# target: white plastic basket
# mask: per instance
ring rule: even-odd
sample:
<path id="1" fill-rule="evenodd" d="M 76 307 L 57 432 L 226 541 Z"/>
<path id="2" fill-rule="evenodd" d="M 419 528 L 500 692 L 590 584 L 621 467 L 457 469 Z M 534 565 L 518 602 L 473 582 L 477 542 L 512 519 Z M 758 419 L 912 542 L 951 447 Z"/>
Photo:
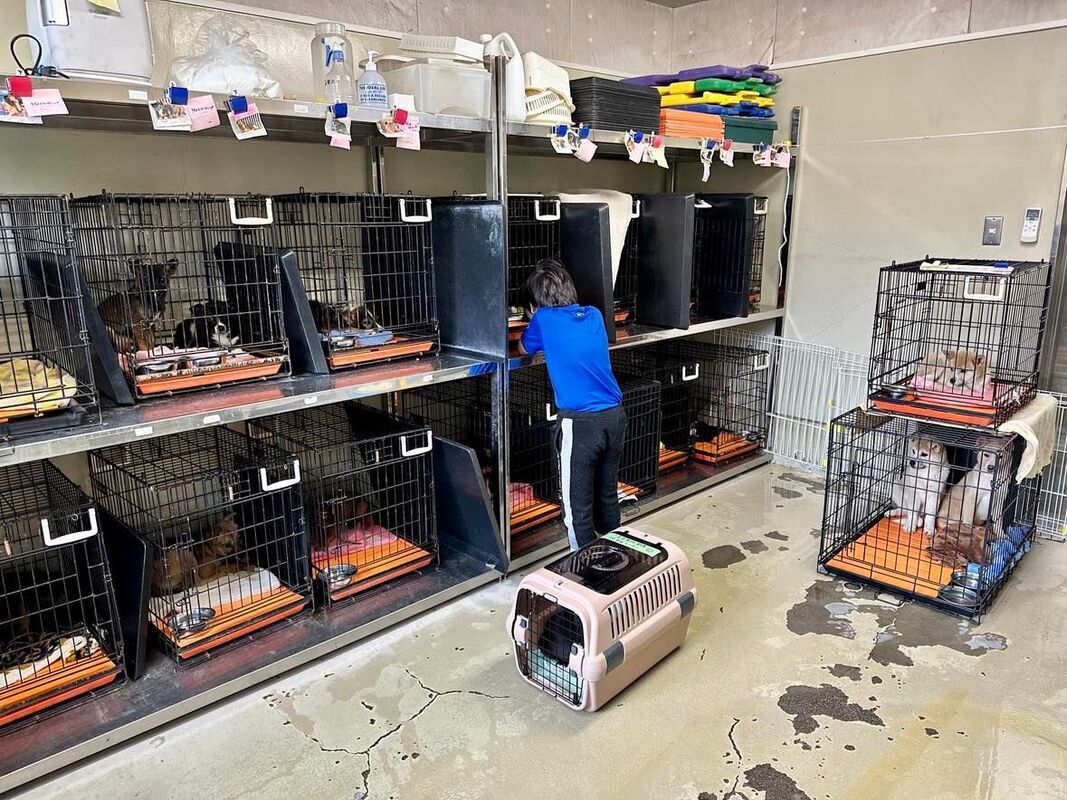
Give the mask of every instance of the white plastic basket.
<path id="1" fill-rule="evenodd" d="M 527 90 L 543 91 L 548 90 L 554 91 L 570 100 L 570 79 L 567 71 L 549 60 L 533 52 L 523 53 L 523 65 L 525 76 L 525 83 Z"/>
<path id="2" fill-rule="evenodd" d="M 547 90 L 526 96 L 526 115 L 527 119 L 550 114 L 555 117 L 565 117 L 569 120 L 574 107 L 570 100 L 553 90 Z"/>
<path id="3" fill-rule="evenodd" d="M 483 62 L 483 44 L 454 36 L 437 36 L 418 34 L 402 34 L 399 49 L 403 52 L 422 57 L 447 57 L 452 60 L 479 63 Z"/>

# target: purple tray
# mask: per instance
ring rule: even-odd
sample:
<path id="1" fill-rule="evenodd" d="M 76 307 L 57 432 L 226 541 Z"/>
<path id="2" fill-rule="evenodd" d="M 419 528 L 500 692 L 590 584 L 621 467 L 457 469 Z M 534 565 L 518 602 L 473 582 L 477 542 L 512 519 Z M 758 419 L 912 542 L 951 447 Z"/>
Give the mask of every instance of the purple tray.
<path id="1" fill-rule="evenodd" d="M 622 79 L 622 82 L 636 85 L 647 86 L 651 86 L 668 85 L 676 80 L 677 76 L 673 74 L 653 74 L 651 75 L 640 76 Z"/>
<path id="2" fill-rule="evenodd" d="M 754 77 L 760 80 L 767 85 L 774 85 L 779 84 L 782 80 L 781 76 L 776 73 L 769 72 L 767 67 L 762 65 L 754 64 L 745 68 L 745 70 L 751 71 L 750 77 Z"/>
<path id="3" fill-rule="evenodd" d="M 677 76 L 678 81 L 700 80 L 707 78 L 716 78 L 732 80 L 743 80 L 751 76 L 750 72 L 745 69 L 723 65 L 713 65 L 688 69 L 680 71 Z"/>

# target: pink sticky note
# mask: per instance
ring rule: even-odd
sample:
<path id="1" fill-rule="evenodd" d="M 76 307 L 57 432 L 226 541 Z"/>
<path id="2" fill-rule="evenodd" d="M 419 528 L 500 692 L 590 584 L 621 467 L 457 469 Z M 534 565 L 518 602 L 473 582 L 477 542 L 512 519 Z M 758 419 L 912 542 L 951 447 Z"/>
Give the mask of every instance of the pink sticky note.
<path id="1" fill-rule="evenodd" d="M 331 147 L 335 147 L 340 149 L 351 150 L 351 139 L 341 136 L 332 136 L 329 143 Z"/>
<path id="2" fill-rule="evenodd" d="M 590 162 L 594 156 L 598 146 L 588 139 L 582 139 L 577 149 L 574 154 L 578 159 L 584 162 Z"/>
<path id="3" fill-rule="evenodd" d="M 219 114 L 213 97 L 209 95 L 190 97 L 186 107 L 192 131 L 196 131 L 215 127 L 221 125 Z"/>
<path id="4" fill-rule="evenodd" d="M 23 104 L 28 116 L 67 115 L 68 110 L 58 89 L 36 89 L 31 96 L 23 98 Z"/>

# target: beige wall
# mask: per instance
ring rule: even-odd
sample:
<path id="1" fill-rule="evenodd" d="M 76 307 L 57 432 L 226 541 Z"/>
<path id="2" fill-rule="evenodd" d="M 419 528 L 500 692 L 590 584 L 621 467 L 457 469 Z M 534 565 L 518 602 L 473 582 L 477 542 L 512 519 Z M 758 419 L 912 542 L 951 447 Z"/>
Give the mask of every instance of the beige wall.
<path id="1" fill-rule="evenodd" d="M 793 233 L 794 255 L 790 273 L 786 335 L 806 341 L 831 345 L 862 353 L 869 349 L 877 269 L 891 262 L 932 255 L 1048 259 L 1067 142 L 1067 83 L 1052 76 L 1067 76 L 1067 30 L 1063 28 L 788 69 L 781 97 L 781 105 L 805 108 Z M 1040 242 L 1028 245 L 1018 243 L 1024 209 L 1030 205 L 1044 208 Z M 1005 216 L 1003 244 L 999 247 L 981 247 L 982 221 L 987 213 Z"/>

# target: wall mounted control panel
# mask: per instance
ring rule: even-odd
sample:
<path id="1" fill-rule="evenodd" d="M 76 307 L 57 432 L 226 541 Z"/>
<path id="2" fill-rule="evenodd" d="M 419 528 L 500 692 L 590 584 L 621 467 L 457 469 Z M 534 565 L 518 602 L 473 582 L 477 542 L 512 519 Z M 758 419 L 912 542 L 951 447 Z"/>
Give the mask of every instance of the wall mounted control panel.
<path id="1" fill-rule="evenodd" d="M 1023 243 L 1032 243 L 1037 242 L 1039 234 L 1040 224 L 1042 213 L 1042 209 L 1038 207 L 1030 207 L 1025 211 L 1020 240 Z"/>

